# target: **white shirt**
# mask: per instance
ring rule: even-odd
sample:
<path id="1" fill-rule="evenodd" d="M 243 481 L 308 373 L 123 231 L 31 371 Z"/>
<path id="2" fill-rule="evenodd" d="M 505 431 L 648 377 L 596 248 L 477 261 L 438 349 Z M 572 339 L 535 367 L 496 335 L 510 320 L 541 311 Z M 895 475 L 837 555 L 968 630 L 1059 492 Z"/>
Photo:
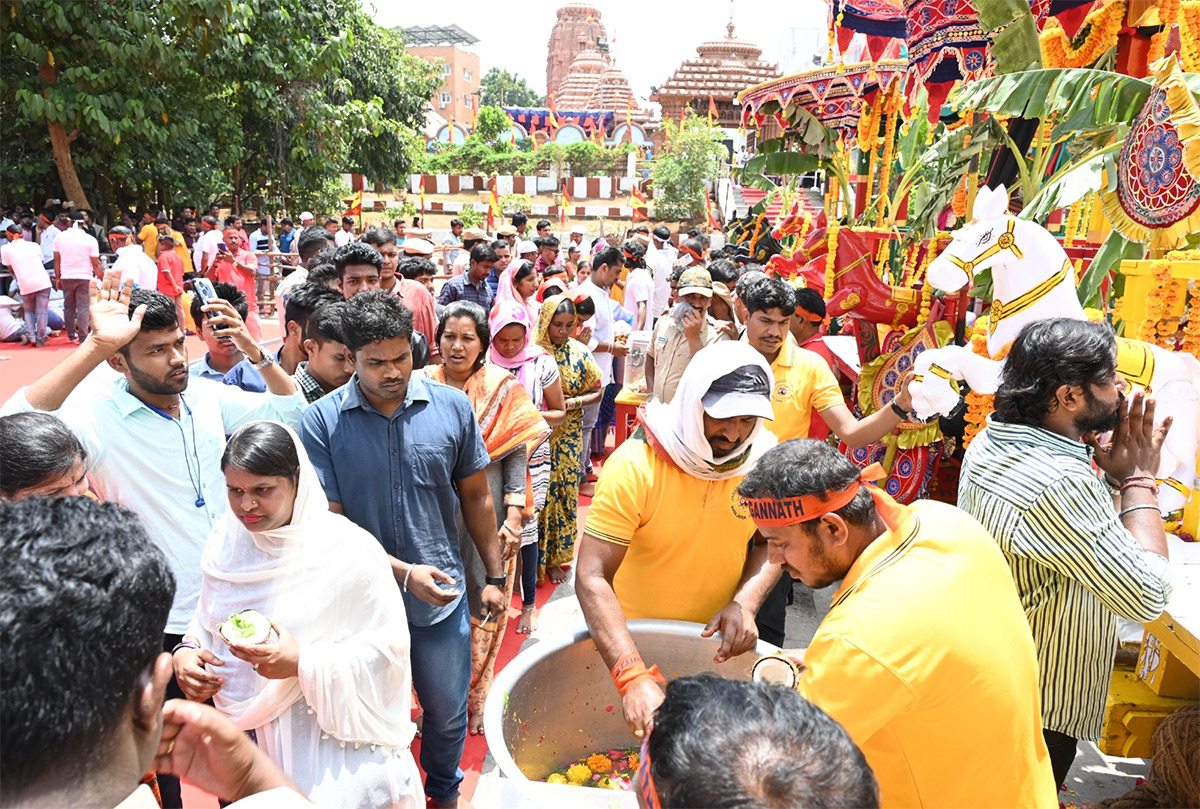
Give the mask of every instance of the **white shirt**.
<path id="1" fill-rule="evenodd" d="M 674 267 L 674 262 L 677 256 L 677 249 L 668 243 L 661 249 L 654 247 L 653 241 L 646 255 L 646 263 L 653 273 L 654 285 L 654 298 L 650 313 L 651 318 L 656 318 L 660 316 L 666 311 L 670 297 L 670 276 Z"/>
<path id="2" fill-rule="evenodd" d="M 639 268 L 632 269 L 626 279 L 624 296 L 625 306 L 634 316 L 636 321 L 638 303 L 646 303 L 646 315 L 643 329 L 647 329 L 652 325 L 654 314 L 651 310 L 654 291 L 654 281 L 648 268 Z"/>
<path id="3" fill-rule="evenodd" d="M 315 806 L 303 796 L 289 788 L 279 787 L 252 795 L 226 805 L 231 809 L 295 809 L 299 807 L 311 807 Z M 159 805 L 148 785 L 142 784 L 114 809 L 158 809 Z"/>
<path id="4" fill-rule="evenodd" d="M 134 280 L 135 288 L 153 290 L 157 290 L 158 267 L 156 261 L 148 256 L 144 251 L 142 245 L 125 245 L 116 251 L 117 258 L 110 268 L 120 272 L 122 286 L 130 277 Z"/>
<path id="5" fill-rule="evenodd" d="M 6 342 L 24 327 L 23 319 L 17 318 L 14 314 L 14 309 L 20 304 L 9 296 L 0 296 L 0 342 Z"/>
<path id="6" fill-rule="evenodd" d="M 35 243 L 20 239 L 3 244 L 0 248 L 0 262 L 9 267 L 17 280 L 19 289 L 22 295 L 27 295 L 49 288 L 51 284 L 49 273 L 44 267 L 41 248 Z"/>
<path id="7" fill-rule="evenodd" d="M 346 245 L 354 240 L 354 233 L 347 231 L 343 228 L 338 230 L 334 237 L 335 247 L 340 247 Z"/>
<path id="8" fill-rule="evenodd" d="M 596 347 L 601 343 L 613 344 L 614 336 L 611 300 L 608 292 L 595 285 L 590 278 L 577 288 L 587 292 L 594 302 L 596 314 L 584 324 L 592 328 L 592 338 L 588 344 L 601 371 L 601 383 L 606 386 L 613 381 L 613 355 L 609 352 L 596 352 Z"/>
<path id="9" fill-rule="evenodd" d="M 465 250 L 460 250 L 451 265 L 451 275 L 458 275 L 467 271 L 470 265 L 470 252 Z"/>
<path id="10" fill-rule="evenodd" d="M 264 233 L 261 228 L 250 234 L 249 249 L 258 254 L 258 275 L 267 275 L 271 274 L 271 257 L 263 254 L 276 251 L 276 238 L 274 233 Z"/>
<path id="11" fill-rule="evenodd" d="M 193 266 L 196 272 L 200 272 L 203 267 L 203 257 L 208 256 L 210 269 L 218 249 L 217 245 L 224 242 L 220 229 L 214 229 L 200 233 L 193 246 Z"/>
<path id="12" fill-rule="evenodd" d="M 90 233 L 76 226 L 70 228 L 54 240 L 53 251 L 60 256 L 59 276 L 60 280 L 89 280 L 95 276 L 91 258 L 99 258 L 99 246 L 97 241 Z"/>
<path id="13" fill-rule="evenodd" d="M 275 292 L 276 307 L 280 326 L 280 333 L 286 335 L 286 305 L 292 291 L 297 287 L 307 282 L 308 271 L 304 266 L 300 266 L 280 282 L 277 286 Z"/>
<path id="14" fill-rule="evenodd" d="M 267 393 L 257 394 L 205 379 L 190 378 L 179 420 L 157 414 L 130 393 L 124 376 L 113 381 L 105 396 L 72 396 L 56 414 L 75 432 L 88 453 L 89 477 L 101 499 L 120 504 L 139 515 L 150 539 L 164 551 L 176 580 L 176 592 L 165 630 L 168 634 L 184 634 L 199 600 L 201 580 L 200 558 L 208 535 L 229 505 L 220 463 L 228 434 L 254 420 L 276 420 L 294 426 L 307 403 L 300 392 L 285 397 Z M 3 414 L 32 411 L 23 387 L 4 405 Z M 197 508 L 197 485 L 204 503 Z"/>
<path id="15" fill-rule="evenodd" d="M 42 231 L 40 239 L 40 245 L 44 263 L 48 263 L 53 261 L 53 243 L 62 232 L 56 225 L 52 224 Z"/>

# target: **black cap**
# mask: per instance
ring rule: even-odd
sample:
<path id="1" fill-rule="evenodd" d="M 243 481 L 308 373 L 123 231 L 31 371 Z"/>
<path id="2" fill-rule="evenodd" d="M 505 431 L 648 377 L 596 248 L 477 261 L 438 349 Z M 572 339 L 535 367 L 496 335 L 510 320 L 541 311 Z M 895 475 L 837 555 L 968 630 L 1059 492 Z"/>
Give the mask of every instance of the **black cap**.
<path id="1" fill-rule="evenodd" d="M 759 365 L 745 365 L 716 379 L 702 398 L 702 404 L 708 415 L 714 418 L 730 418 L 750 416 L 773 419 L 774 415 L 770 397 L 771 383 L 766 372 Z"/>

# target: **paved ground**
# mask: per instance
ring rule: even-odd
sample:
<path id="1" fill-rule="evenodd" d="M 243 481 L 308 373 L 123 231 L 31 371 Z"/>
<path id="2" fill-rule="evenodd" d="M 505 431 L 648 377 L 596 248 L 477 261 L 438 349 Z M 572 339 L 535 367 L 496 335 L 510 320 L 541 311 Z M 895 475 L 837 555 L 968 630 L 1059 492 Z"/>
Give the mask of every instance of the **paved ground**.
<path id="1" fill-rule="evenodd" d="M 1069 807 L 1086 807 L 1100 800 L 1121 795 L 1133 787 L 1138 777 L 1145 777 L 1149 763 L 1142 759 L 1123 759 L 1103 756 L 1093 743 L 1081 743 L 1076 761 L 1068 777 L 1067 789 L 1060 794 L 1061 801 Z M 814 592 L 797 583 L 794 592 L 794 603 L 788 609 L 786 630 L 788 647 L 804 647 L 809 643 L 821 619 L 828 610 L 835 586 Z M 568 583 L 559 587 L 541 614 L 539 628 L 523 645 L 524 649 L 554 634 L 574 631 L 584 622 L 572 585 Z M 499 791 L 494 782 L 502 777 L 489 755 L 483 766 L 483 774 L 476 789 L 475 804 L 480 809 L 490 808 L 489 795 L 497 795 Z"/>

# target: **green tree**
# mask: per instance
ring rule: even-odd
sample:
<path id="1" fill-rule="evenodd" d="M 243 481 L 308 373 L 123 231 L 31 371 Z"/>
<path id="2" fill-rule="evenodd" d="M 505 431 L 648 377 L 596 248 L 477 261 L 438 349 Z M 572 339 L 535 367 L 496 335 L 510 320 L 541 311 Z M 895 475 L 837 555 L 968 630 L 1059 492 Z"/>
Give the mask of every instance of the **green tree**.
<path id="1" fill-rule="evenodd" d="M 704 210 L 705 193 L 708 183 L 717 177 L 721 162 L 727 154 L 718 130 L 689 110 L 682 122 L 678 125 L 668 117 L 663 120 L 666 149 L 657 158 L 652 169 L 655 215 L 665 219 L 689 219 Z"/>
<path id="2" fill-rule="evenodd" d="M 492 105 L 485 105 L 480 108 L 477 118 L 474 133 L 487 142 L 494 141 L 502 135 L 507 135 L 512 125 L 508 117 L 500 107 Z"/>
<path id="3" fill-rule="evenodd" d="M 5 122 L 5 137 L 0 140 L 0 181 L 9 193 L 35 200 L 62 194 L 82 208 L 120 205 L 206 203 L 231 194 L 235 206 L 329 198 L 340 172 L 360 170 L 374 180 L 396 183 L 408 172 L 419 149 L 423 110 L 438 81 L 432 66 L 405 53 L 399 36 L 376 25 L 354 0 L 331 0 L 318 8 L 298 0 L 241 0 L 213 5 L 191 0 L 107 0 L 101 4 L 70 0 L 30 0 L 1 9 L 0 69 L 6 80 L 0 88 L 0 116 Z"/>
<path id="4" fill-rule="evenodd" d="M 499 68 L 491 68 L 481 80 L 482 95 L 480 104 L 513 107 L 535 107 L 541 104 L 541 97 L 530 88 L 524 78 Z"/>

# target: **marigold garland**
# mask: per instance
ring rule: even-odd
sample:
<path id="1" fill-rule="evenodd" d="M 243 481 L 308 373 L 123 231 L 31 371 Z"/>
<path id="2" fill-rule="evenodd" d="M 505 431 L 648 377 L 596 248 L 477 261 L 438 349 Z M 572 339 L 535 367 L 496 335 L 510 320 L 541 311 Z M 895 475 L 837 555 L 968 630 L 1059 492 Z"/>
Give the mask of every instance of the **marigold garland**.
<path id="1" fill-rule="evenodd" d="M 1061 25 L 1055 18 L 1049 18 L 1039 36 L 1044 68 L 1082 68 L 1091 66 L 1106 52 L 1117 45 L 1118 35 L 1124 24 L 1126 9 L 1125 0 L 1115 0 L 1092 10 L 1084 20 L 1084 27 L 1089 28 L 1084 40 L 1078 47 L 1074 46 Z"/>
<path id="2" fill-rule="evenodd" d="M 834 220 L 829 226 L 827 233 L 827 247 L 824 298 L 826 302 L 830 301 L 834 294 L 834 284 L 836 269 L 836 258 L 839 224 Z"/>
<path id="3" fill-rule="evenodd" d="M 877 225 L 881 225 L 884 219 L 886 210 L 885 203 L 885 195 L 889 190 L 894 156 L 896 127 L 900 114 L 898 99 L 898 83 L 896 83 L 893 90 L 888 96 L 885 114 L 885 126 L 882 165 L 880 173 L 879 192 L 877 218 Z"/>
<path id="4" fill-rule="evenodd" d="M 1183 336 L 1181 344 L 1181 350 L 1190 353 L 1200 359 L 1200 285 L 1190 292 L 1187 314 L 1188 323 L 1183 329 Z"/>
<path id="5" fill-rule="evenodd" d="M 1084 203 L 1084 199 L 1080 199 L 1070 206 L 1064 229 L 1064 246 L 1069 247 L 1073 245 L 1077 236 Z"/>
<path id="6" fill-rule="evenodd" d="M 1184 71 L 1193 72 L 1200 70 L 1200 48 L 1197 44 L 1196 37 L 1200 32 L 1200 0 L 1160 0 L 1158 11 L 1159 20 L 1163 30 L 1151 37 L 1147 63 L 1153 63 L 1165 55 L 1165 44 L 1173 25 L 1178 25 L 1180 32 L 1180 55 Z"/>
<path id="7" fill-rule="evenodd" d="M 1160 259 L 1152 263 L 1150 274 L 1154 283 L 1147 297 L 1147 304 L 1145 316 L 1139 325 L 1136 334 L 1137 339 L 1145 342 L 1156 343 L 1159 325 L 1165 317 L 1167 312 L 1167 288 L 1170 284 L 1170 262 L 1165 259 Z"/>

